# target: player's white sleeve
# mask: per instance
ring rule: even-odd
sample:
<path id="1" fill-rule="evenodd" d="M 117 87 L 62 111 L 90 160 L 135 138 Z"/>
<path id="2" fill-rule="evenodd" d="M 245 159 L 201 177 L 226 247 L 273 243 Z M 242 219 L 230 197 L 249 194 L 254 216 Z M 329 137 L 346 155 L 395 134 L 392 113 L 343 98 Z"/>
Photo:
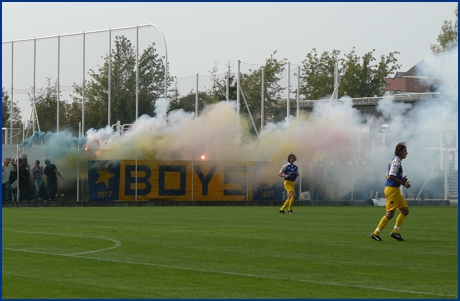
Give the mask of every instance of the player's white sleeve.
<path id="1" fill-rule="evenodd" d="M 398 171 L 400 168 L 401 164 L 398 160 L 394 159 L 391 163 L 389 173 L 388 171 L 388 175 L 396 176 Z"/>
<path id="2" fill-rule="evenodd" d="M 284 172 L 286 169 L 288 165 L 289 164 L 284 164 L 279 172 L 280 173 L 284 173 Z"/>

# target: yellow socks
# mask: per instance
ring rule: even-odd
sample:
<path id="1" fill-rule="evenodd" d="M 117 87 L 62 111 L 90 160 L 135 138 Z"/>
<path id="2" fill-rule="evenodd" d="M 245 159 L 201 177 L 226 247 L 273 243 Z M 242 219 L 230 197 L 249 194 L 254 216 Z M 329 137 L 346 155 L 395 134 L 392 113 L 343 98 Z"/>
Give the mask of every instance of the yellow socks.
<path id="1" fill-rule="evenodd" d="M 290 198 L 286 200 L 283 205 L 280 209 L 282 211 L 284 211 L 285 208 L 289 206 L 290 202 Z"/>
<path id="2" fill-rule="evenodd" d="M 289 205 L 288 206 L 289 210 L 292 210 L 292 207 L 294 203 L 294 197 L 291 197 L 289 200 Z"/>
<path id="3" fill-rule="evenodd" d="M 394 225 L 393 233 L 399 233 L 399 230 L 402 225 L 404 221 L 406 216 L 401 213 L 400 212 L 396 220 L 395 227 Z"/>
<path id="4" fill-rule="evenodd" d="M 378 236 L 380 235 L 380 231 L 384 229 L 388 223 L 389 221 L 389 219 L 385 216 L 383 216 L 379 223 L 377 227 L 374 231 L 374 235 Z"/>
<path id="5" fill-rule="evenodd" d="M 294 203 L 294 198 L 292 197 L 288 199 L 287 199 L 283 205 L 280 209 L 280 210 L 284 210 L 287 206 L 288 208 L 288 210 L 292 210 L 292 207 Z"/>

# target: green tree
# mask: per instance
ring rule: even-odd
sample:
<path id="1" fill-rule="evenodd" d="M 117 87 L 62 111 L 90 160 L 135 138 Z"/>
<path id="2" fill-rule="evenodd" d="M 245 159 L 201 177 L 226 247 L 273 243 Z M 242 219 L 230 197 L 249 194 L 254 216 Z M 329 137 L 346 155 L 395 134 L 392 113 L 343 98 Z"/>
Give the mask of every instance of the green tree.
<path id="1" fill-rule="evenodd" d="M 112 50 L 111 75 L 111 124 L 119 120 L 122 124 L 131 123 L 137 119 L 136 112 L 136 53 L 135 48 L 129 40 L 123 36 L 117 36 L 115 39 L 115 46 Z M 155 100 L 164 96 L 165 87 L 164 78 L 165 66 L 162 59 L 155 50 L 153 42 L 149 47 L 147 47 L 139 57 L 138 86 L 138 112 L 139 116 L 146 114 L 154 117 Z M 104 58 L 104 62 L 97 72 L 91 69 L 89 72 L 91 79 L 86 82 L 85 87 L 85 130 L 89 128 L 100 128 L 105 127 L 108 123 L 109 59 L 109 54 Z M 76 94 L 73 102 L 82 103 L 83 86 L 74 84 L 74 90 Z M 168 86 L 170 85 L 172 79 L 169 79 Z"/>
<path id="2" fill-rule="evenodd" d="M 50 78 L 46 87 L 41 89 L 36 93 L 35 98 L 35 106 L 41 133 L 42 132 L 55 132 L 57 128 L 57 98 L 58 94 L 57 89 L 57 81 L 53 84 L 50 83 L 51 79 Z M 68 114 L 69 105 L 60 100 L 59 121 L 60 127 L 69 127 Z M 29 99 L 32 109 L 34 104 L 33 91 L 29 93 Z M 32 124 L 29 124 L 29 131 L 32 131 Z"/>
<path id="3" fill-rule="evenodd" d="M 304 98 L 312 100 L 319 99 L 332 94 L 334 90 L 334 72 L 335 64 L 338 63 L 339 85 L 338 94 L 339 98 L 345 95 L 355 98 L 360 97 L 371 97 L 376 95 L 380 96 L 384 94 L 385 90 L 386 78 L 398 70 L 400 66 L 397 62 L 396 55 L 399 52 L 392 52 L 387 55 L 384 61 L 375 62 L 376 60 L 373 54 L 375 50 L 367 53 L 360 57 L 355 53 L 355 47 L 352 51 L 343 58 L 339 58 L 340 51 L 334 50 L 330 53 L 326 51 L 319 58 L 314 48 L 308 55 L 303 62 L 301 80 L 300 93 Z"/>
<path id="4" fill-rule="evenodd" d="M 236 100 L 237 96 L 237 81 L 236 74 L 229 69 L 225 74 L 224 77 L 219 77 L 218 72 L 217 61 L 215 65 L 210 73 L 211 75 L 211 80 L 213 84 L 207 93 L 208 96 L 207 103 L 216 103 L 220 101 L 223 101 L 227 99 L 227 78 L 228 76 L 229 95 L 229 99 Z"/>
<path id="5" fill-rule="evenodd" d="M 64 129 L 65 128 L 76 135 L 78 134 L 79 130 L 79 125 L 82 120 L 82 115 L 81 102 L 75 101 L 73 101 L 73 102 L 69 104 L 65 104 L 66 109 L 67 123 L 68 124 L 63 124 L 59 126 Z"/>
<path id="6" fill-rule="evenodd" d="M 169 90 L 168 96 L 169 104 L 168 113 L 175 110 L 182 109 L 186 112 L 191 113 L 195 113 L 196 101 L 197 95 L 196 91 L 192 89 L 183 97 L 178 89 L 178 82 L 176 77 L 174 77 L 174 84 Z M 207 92 L 202 91 L 198 91 L 198 115 L 204 108 L 207 104 L 213 103 L 213 101 Z"/>
<path id="7" fill-rule="evenodd" d="M 285 89 L 279 84 L 287 62 L 286 58 L 279 60 L 274 57 L 277 51 L 274 51 L 266 61 L 264 65 L 250 73 L 241 75 L 241 92 L 245 97 L 256 126 L 260 133 L 261 116 L 262 80 L 262 69 L 264 74 L 264 120 L 278 121 L 282 120 L 282 116 L 278 114 L 279 110 L 279 101 L 282 97 L 282 93 Z M 240 111 L 242 115 L 247 115 L 249 114 L 244 101 L 243 96 L 240 96 Z M 251 132 L 255 133 L 254 128 Z"/>
<path id="8" fill-rule="evenodd" d="M 210 74 L 212 85 L 209 89 L 204 92 L 198 92 L 198 114 L 208 105 L 227 100 L 227 76 L 229 81 L 229 100 L 236 100 L 237 87 L 236 78 L 236 74 L 230 71 L 225 73 L 223 77 L 218 74 L 218 66 L 217 62 L 210 72 Z M 172 96 L 169 111 L 170 111 L 182 108 L 187 112 L 195 112 L 196 93 L 193 89 L 186 96 L 180 96 L 177 87 L 177 82 L 176 84 L 176 88 L 172 90 Z"/>
<path id="9" fill-rule="evenodd" d="M 164 76 L 165 72 L 165 66 L 162 59 L 156 51 L 153 44 L 144 50 L 139 60 L 139 115 L 146 114 L 154 117 L 155 101 L 159 98 L 164 98 L 165 84 L 165 80 Z M 174 79 L 172 76 L 168 81 L 167 89 L 169 89 Z M 168 90 L 168 100 L 170 97 L 171 90 Z"/>
<path id="10" fill-rule="evenodd" d="M 431 50 L 433 54 L 437 54 L 457 48 L 458 44 L 458 6 L 454 10 L 455 16 L 455 22 L 454 24 L 450 21 L 445 20 L 441 27 L 441 31 L 438 36 L 437 40 L 438 44 L 431 44 Z"/>
<path id="11" fill-rule="evenodd" d="M 170 104 L 168 112 L 180 109 L 182 109 L 186 112 L 195 112 L 196 100 L 196 92 L 192 90 L 187 95 L 183 96 L 178 96 L 174 97 L 170 100 Z M 202 111 L 207 103 L 205 102 L 208 97 L 207 93 L 205 92 L 198 92 L 198 112 Z"/>
<path id="12" fill-rule="evenodd" d="M 10 129 L 12 125 L 13 130 L 13 135 L 15 135 L 12 140 L 13 143 L 19 143 L 18 139 L 23 137 L 19 137 L 18 133 L 22 133 L 23 127 L 22 119 L 21 115 L 21 111 L 18 105 L 18 101 L 12 103 L 9 95 L 7 91 L 2 86 L 2 128 L 6 128 Z M 11 107 L 12 109 L 12 116 L 11 113 Z M 9 143 L 9 138 L 7 142 Z M 11 133 L 9 132 L 11 136 Z M 5 143 L 5 141 L 2 142 Z M 12 120 L 12 124 L 11 123 Z"/>
<path id="13" fill-rule="evenodd" d="M 314 47 L 311 52 L 307 54 L 305 60 L 302 62 L 301 83 L 299 90 L 300 94 L 307 99 L 314 100 L 319 99 L 333 93 L 334 87 L 334 73 L 335 63 L 339 61 L 340 50 L 334 50 L 330 53 L 326 51 L 322 53 L 321 57 L 319 57 Z"/>
<path id="14" fill-rule="evenodd" d="M 341 97 L 347 95 L 354 98 L 361 97 L 370 97 L 383 95 L 385 91 L 386 78 L 400 68 L 395 57 L 398 52 L 394 52 L 390 53 L 385 57 L 385 61 L 380 61 L 378 64 L 372 63 L 376 60 L 373 55 L 374 50 L 363 55 L 362 58 L 358 57 L 355 53 L 355 48 L 345 57 L 347 58 L 341 60 L 342 65 L 338 97 Z"/>

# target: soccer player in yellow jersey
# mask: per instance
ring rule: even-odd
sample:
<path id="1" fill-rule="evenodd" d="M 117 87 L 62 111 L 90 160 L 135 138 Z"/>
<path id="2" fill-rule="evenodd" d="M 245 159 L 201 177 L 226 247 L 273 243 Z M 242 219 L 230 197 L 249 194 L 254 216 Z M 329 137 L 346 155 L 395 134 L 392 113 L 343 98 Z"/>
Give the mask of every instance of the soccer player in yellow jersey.
<path id="1" fill-rule="evenodd" d="M 390 234 L 390 237 L 400 241 L 404 241 L 399 232 L 400 228 L 409 212 L 409 209 L 406 201 L 401 194 L 400 187 L 402 185 L 407 188 L 411 187 L 410 183 L 407 179 L 407 175 L 403 177 L 402 160 L 406 158 L 408 154 L 406 144 L 402 142 L 396 145 L 394 152 L 395 156 L 389 164 L 388 167 L 386 184 L 385 185 L 384 194 L 386 198 L 386 213 L 380 221 L 377 227 L 371 235 L 371 238 L 377 241 L 382 241 L 380 233 L 393 217 L 396 209 L 401 210 L 398 216 L 393 230 Z"/>
<path id="2" fill-rule="evenodd" d="M 284 208 L 288 207 L 288 213 L 293 215 L 292 207 L 294 203 L 296 197 L 295 186 L 295 179 L 299 176 L 298 168 L 294 163 L 297 159 L 295 155 L 291 153 L 287 158 L 288 163 L 283 165 L 279 173 L 279 176 L 284 178 L 284 186 L 288 194 L 288 198 L 280 209 L 278 213 L 285 214 Z"/>

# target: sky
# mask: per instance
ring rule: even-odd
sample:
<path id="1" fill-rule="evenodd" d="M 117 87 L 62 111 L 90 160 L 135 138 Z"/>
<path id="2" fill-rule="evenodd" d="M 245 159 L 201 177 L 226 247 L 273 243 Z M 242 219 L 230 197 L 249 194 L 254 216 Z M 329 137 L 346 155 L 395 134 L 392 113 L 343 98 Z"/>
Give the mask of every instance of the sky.
<path id="1" fill-rule="evenodd" d="M 220 70 L 225 70 L 226 64 L 235 65 L 239 60 L 245 63 L 262 64 L 276 50 L 276 59 L 286 58 L 292 64 L 300 64 L 314 47 L 319 54 L 325 51 L 340 50 L 342 55 L 350 53 L 354 46 L 357 55 L 361 56 L 373 50 L 376 58 L 394 51 L 401 52 L 396 57 L 401 65 L 400 71 L 406 71 L 430 54 L 430 44 L 437 44 L 437 38 L 444 20 L 455 20 L 454 12 L 457 2 L 356 2 L 352 3 L 304 2 L 199 2 L 96 2 L 2 2 L 2 41 L 39 37 L 133 26 L 153 23 L 160 28 L 166 40 L 171 76 L 186 77 L 198 74 L 207 76 L 217 61 Z"/>

